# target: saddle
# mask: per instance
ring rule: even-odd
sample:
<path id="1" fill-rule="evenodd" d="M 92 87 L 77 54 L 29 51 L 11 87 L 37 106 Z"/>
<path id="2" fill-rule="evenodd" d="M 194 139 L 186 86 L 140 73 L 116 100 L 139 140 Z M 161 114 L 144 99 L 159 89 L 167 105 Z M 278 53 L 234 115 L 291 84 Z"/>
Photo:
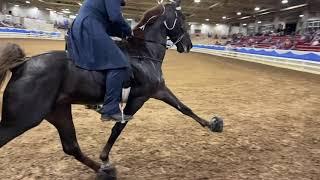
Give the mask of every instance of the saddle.
<path id="1" fill-rule="evenodd" d="M 123 104 L 127 102 L 131 89 L 131 87 L 132 81 L 134 76 L 132 72 L 131 72 L 129 80 L 123 83 L 123 87 L 122 91 L 121 102 Z M 69 54 L 68 51 L 68 47 L 71 47 L 69 43 L 70 41 L 69 42 L 69 37 L 68 32 L 65 36 L 65 40 L 66 42 L 65 46 L 65 50 L 67 54 L 68 60 L 69 58 L 72 62 L 72 58 Z"/>

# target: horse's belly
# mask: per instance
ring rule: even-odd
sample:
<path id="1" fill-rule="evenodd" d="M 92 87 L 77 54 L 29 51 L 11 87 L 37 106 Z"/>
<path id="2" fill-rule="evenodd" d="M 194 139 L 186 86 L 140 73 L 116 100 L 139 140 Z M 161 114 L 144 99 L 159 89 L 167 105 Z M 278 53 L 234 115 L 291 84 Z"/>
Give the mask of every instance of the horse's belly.
<path id="1" fill-rule="evenodd" d="M 64 83 L 62 88 L 63 90 L 59 95 L 58 100 L 57 98 L 58 103 L 61 102 L 69 102 L 73 104 L 98 104 L 102 102 L 104 98 L 105 92 L 105 78 L 103 73 L 99 72 L 89 71 L 78 68 L 71 64 L 69 67 L 69 72 L 68 72 Z"/>

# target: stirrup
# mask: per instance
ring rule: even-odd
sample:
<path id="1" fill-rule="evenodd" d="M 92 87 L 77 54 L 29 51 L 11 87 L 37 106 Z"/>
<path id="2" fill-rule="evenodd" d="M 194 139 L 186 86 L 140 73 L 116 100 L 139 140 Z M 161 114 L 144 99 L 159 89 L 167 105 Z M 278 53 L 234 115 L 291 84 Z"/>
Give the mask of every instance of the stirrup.
<path id="1" fill-rule="evenodd" d="M 129 88 L 123 88 L 122 90 L 122 94 L 121 103 L 125 103 L 129 100 L 128 99 L 131 89 L 131 87 L 127 87 Z"/>
<path id="2" fill-rule="evenodd" d="M 130 93 L 131 87 L 126 87 L 128 88 L 123 88 L 122 91 L 122 95 L 121 102 L 119 104 L 120 112 L 121 110 L 122 119 L 121 123 L 125 123 L 127 121 L 125 120 L 124 119 L 124 109 L 128 100 L 129 95 Z"/>

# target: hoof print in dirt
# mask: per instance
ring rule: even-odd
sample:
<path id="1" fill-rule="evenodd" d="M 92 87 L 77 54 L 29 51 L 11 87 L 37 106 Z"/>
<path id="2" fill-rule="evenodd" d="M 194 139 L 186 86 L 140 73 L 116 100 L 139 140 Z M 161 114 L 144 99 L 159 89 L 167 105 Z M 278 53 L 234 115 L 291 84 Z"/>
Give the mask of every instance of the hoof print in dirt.
<path id="1" fill-rule="evenodd" d="M 111 167 L 107 169 L 101 169 L 97 172 L 96 179 L 97 180 L 117 180 L 117 176 L 116 169 L 113 167 Z"/>
<path id="2" fill-rule="evenodd" d="M 209 129 L 213 132 L 219 132 L 219 133 L 223 132 L 223 128 L 224 124 L 223 119 L 218 117 L 213 117 L 210 121 L 209 125 Z"/>

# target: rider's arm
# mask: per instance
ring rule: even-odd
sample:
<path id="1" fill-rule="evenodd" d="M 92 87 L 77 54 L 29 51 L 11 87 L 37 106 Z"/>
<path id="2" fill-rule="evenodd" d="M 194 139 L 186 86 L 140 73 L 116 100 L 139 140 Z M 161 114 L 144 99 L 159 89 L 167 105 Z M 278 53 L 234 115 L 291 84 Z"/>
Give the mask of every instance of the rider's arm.
<path id="1" fill-rule="evenodd" d="M 131 32 L 131 27 L 127 24 L 121 12 L 121 0 L 105 0 L 105 3 L 109 18 L 109 19 L 116 28 L 114 29 L 117 29 L 121 31 L 121 32 L 114 34 L 117 36 L 123 37 L 128 36 L 130 36 L 132 31 Z"/>
<path id="2" fill-rule="evenodd" d="M 109 29 L 108 28 L 107 32 L 109 36 L 124 38 L 126 37 L 126 34 L 125 36 L 123 32 L 122 34 L 122 30 L 120 28 L 116 27 L 114 26 L 116 25 L 110 25 L 113 27 Z"/>

